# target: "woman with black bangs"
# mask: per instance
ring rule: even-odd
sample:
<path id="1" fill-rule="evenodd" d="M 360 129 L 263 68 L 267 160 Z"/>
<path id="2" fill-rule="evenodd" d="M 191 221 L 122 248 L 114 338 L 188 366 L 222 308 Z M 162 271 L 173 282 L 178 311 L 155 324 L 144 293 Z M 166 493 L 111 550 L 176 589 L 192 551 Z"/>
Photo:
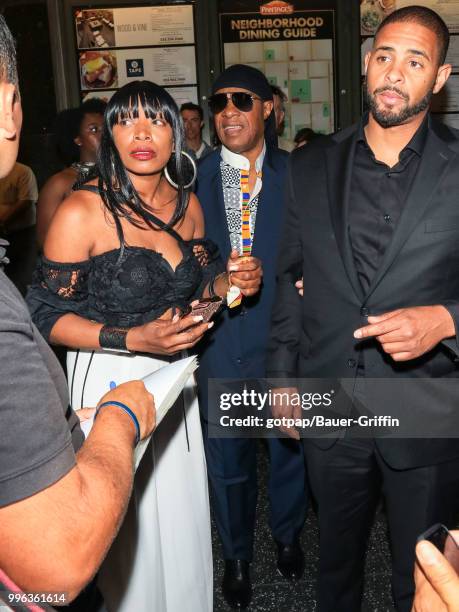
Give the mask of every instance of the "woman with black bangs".
<path id="1" fill-rule="evenodd" d="M 214 245 L 204 240 L 204 224 L 200 205 L 190 188 L 182 153 L 183 137 L 178 107 L 166 91 L 153 83 L 138 80 L 120 89 L 109 101 L 105 115 L 98 164 L 101 175 L 75 192 L 59 207 L 46 238 L 44 253 L 27 300 L 36 323 L 48 341 L 69 347 L 68 366 L 71 402 L 74 408 L 96 405 L 98 398 L 109 388 L 128 380 L 142 377 L 165 364 L 170 356 L 193 347 L 213 324 L 185 312 L 195 296 L 226 295 L 230 283 L 239 287 L 244 295 L 253 295 L 259 289 L 261 274 L 259 262 L 253 258 L 238 259 L 234 252 L 226 267 L 219 260 Z M 173 408 L 162 422 L 136 474 L 134 492 L 125 521 L 102 569 L 99 581 L 109 611 L 211 612 L 212 608 L 212 563 L 207 479 L 197 401 L 191 382 L 181 398 L 182 406 Z"/>

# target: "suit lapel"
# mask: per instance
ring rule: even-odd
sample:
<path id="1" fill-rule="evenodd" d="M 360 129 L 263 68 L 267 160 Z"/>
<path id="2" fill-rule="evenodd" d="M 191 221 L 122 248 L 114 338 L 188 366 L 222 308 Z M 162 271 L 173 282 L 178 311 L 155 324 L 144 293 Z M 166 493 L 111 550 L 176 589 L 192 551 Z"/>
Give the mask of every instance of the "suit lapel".
<path id="1" fill-rule="evenodd" d="M 268 248 L 269 253 L 272 249 L 272 238 L 280 222 L 280 216 L 282 209 L 282 188 L 281 184 L 283 175 L 277 175 L 276 170 L 273 166 L 269 147 L 267 149 L 263 166 L 262 189 L 260 193 L 258 202 L 252 253 L 263 260 L 266 257 L 265 252 Z"/>
<path id="2" fill-rule="evenodd" d="M 439 184 L 456 153 L 449 147 L 447 143 L 436 135 L 433 129 L 429 128 L 421 160 L 409 195 L 392 239 L 385 252 L 381 264 L 374 277 L 367 292 L 366 299 L 371 295 L 383 278 L 406 241 L 424 214 Z"/>
<path id="3" fill-rule="evenodd" d="M 215 232 L 219 234 L 218 243 L 222 247 L 220 255 L 225 262 L 228 258 L 231 250 L 224 199 L 221 173 L 220 166 L 220 156 L 216 156 L 216 166 L 211 174 L 209 195 L 215 194 L 216 198 L 214 203 L 211 203 L 213 209 L 215 213 L 213 216 L 215 223 L 214 227 L 209 228 L 212 234 Z"/>
<path id="4" fill-rule="evenodd" d="M 363 291 L 359 281 L 354 263 L 348 228 L 349 222 L 348 216 L 350 191 L 356 139 L 356 130 L 334 146 L 325 150 L 327 167 L 327 183 L 329 195 L 330 212 L 336 240 L 347 275 L 355 293 L 360 300 L 363 298 Z"/>

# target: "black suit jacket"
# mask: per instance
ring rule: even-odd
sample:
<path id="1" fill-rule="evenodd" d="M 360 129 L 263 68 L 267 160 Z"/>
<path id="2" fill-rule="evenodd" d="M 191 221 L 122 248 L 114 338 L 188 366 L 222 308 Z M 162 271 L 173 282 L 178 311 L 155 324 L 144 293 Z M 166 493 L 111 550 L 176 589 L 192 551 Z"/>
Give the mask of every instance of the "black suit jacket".
<path id="1" fill-rule="evenodd" d="M 385 253 L 380 266 L 367 292 L 362 291 L 354 264 L 348 229 L 349 193 L 358 125 L 353 126 L 317 144 L 313 143 L 294 152 L 289 163 L 286 218 L 279 259 L 277 297 L 274 308 L 268 362 L 268 375 L 311 378 L 351 378 L 356 376 L 359 359 L 364 365 L 366 378 L 429 377 L 458 376 L 455 358 L 458 349 L 457 338 L 442 343 L 421 358 L 398 364 L 385 354 L 376 340 L 359 341 L 353 338 L 353 331 L 367 323 L 366 316 L 405 307 L 444 304 L 452 314 L 458 330 L 459 313 L 459 133 L 435 122 L 429 117 L 427 138 L 419 168 L 392 240 Z M 377 443 L 385 459 L 392 467 L 404 468 L 441 462 L 459 455 L 459 440 L 401 440 L 379 438 Z M 301 276 L 304 280 L 304 298 L 300 299 L 293 284 Z M 330 440 L 320 443 L 330 446 Z"/>

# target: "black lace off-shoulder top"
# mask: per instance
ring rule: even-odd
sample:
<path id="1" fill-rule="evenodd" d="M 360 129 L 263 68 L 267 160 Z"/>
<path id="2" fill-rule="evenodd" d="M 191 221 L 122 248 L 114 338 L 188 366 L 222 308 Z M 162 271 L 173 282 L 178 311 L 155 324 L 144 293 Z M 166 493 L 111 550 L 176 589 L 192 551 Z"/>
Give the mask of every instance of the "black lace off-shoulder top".
<path id="1" fill-rule="evenodd" d="M 187 241 L 157 218 L 152 216 L 153 223 L 176 238 L 183 255 L 175 271 L 161 253 L 147 248 L 121 243 L 120 247 L 80 262 L 64 263 L 51 261 L 42 256 L 39 260 L 26 299 L 34 322 L 47 340 L 56 321 L 65 314 L 74 313 L 87 319 L 113 326 L 132 327 L 157 319 L 170 308 L 184 309 L 194 299 L 201 296 L 210 279 L 225 269 L 215 244 L 208 240 L 202 239 Z"/>

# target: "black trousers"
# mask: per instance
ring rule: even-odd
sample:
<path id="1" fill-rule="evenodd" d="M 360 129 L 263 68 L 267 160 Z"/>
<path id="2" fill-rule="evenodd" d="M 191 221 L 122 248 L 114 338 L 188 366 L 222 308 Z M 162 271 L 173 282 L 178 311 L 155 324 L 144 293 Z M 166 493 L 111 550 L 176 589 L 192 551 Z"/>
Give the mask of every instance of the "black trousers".
<path id="1" fill-rule="evenodd" d="M 458 493 L 459 460 L 437 465 L 404 470 L 395 470 L 389 467 L 381 456 L 373 439 L 361 439 L 343 438 L 327 450 L 321 450 L 310 440 L 304 440 L 307 468 L 312 492 L 317 501 L 320 533 L 320 555 L 318 585 L 318 611 L 323 612 L 356 612 L 360 611 L 363 588 L 363 575 L 366 546 L 381 488 L 386 504 L 392 559 L 392 589 L 396 607 L 399 612 L 410 612 L 414 593 L 414 581 L 413 577 L 416 539 L 425 529 L 434 523 L 441 522 L 451 527 Z"/>

